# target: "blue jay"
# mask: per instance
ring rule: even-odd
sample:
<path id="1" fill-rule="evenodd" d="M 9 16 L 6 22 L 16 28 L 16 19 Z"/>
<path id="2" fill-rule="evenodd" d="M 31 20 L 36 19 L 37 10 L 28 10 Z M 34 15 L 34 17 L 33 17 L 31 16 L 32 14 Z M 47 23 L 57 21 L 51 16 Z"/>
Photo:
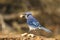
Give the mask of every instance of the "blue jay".
<path id="1" fill-rule="evenodd" d="M 37 29 L 41 29 L 47 32 L 52 32 L 50 30 L 44 27 L 32 16 L 31 12 L 25 12 L 25 15 L 24 15 L 27 21 L 28 27 L 29 27 L 29 31 Z"/>

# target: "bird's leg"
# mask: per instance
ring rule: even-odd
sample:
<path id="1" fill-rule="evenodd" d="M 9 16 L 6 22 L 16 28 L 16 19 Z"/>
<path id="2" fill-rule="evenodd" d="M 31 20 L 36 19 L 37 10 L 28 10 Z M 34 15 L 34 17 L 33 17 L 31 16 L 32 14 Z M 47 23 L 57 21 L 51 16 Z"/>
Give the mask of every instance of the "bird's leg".
<path id="1" fill-rule="evenodd" d="M 35 32 L 36 32 L 35 28 L 34 31 Z"/>
<path id="2" fill-rule="evenodd" d="M 31 33 L 32 30 L 29 29 L 28 33 Z"/>

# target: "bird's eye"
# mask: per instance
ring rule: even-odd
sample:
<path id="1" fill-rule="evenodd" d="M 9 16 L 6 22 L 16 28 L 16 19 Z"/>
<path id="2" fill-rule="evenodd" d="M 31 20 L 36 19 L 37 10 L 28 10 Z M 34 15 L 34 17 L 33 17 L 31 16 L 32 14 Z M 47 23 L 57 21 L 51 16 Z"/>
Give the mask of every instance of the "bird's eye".
<path id="1" fill-rule="evenodd" d="M 27 17 L 29 16 L 28 14 Z"/>

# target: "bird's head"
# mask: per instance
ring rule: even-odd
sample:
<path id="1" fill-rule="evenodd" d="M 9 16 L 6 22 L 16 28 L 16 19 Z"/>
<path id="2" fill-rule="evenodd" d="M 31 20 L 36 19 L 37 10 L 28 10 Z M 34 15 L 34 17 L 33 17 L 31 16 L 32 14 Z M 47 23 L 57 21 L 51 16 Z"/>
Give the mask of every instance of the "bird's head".
<path id="1" fill-rule="evenodd" d="M 28 16 L 32 15 L 31 12 L 25 12 L 24 14 L 19 17 L 25 17 L 27 20 Z"/>

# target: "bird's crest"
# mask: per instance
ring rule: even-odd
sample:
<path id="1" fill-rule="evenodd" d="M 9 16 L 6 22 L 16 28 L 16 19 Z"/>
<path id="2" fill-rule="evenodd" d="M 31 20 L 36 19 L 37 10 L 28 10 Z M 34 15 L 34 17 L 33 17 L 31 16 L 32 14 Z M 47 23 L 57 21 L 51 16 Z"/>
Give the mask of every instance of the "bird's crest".
<path id="1" fill-rule="evenodd" d="M 32 15 L 31 12 L 25 12 L 25 15 Z"/>

